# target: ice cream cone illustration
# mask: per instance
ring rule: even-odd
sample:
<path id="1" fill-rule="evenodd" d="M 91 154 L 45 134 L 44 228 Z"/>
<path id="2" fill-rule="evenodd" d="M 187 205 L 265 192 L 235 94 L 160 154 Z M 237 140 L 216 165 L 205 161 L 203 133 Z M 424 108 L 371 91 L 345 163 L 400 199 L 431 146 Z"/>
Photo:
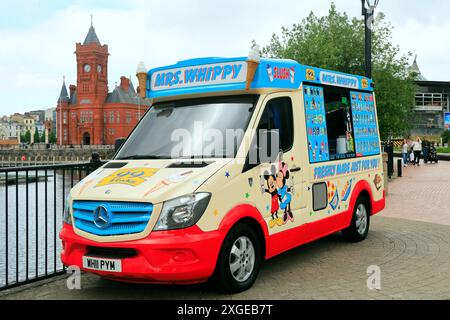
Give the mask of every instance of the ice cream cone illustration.
<path id="1" fill-rule="evenodd" d="M 247 70 L 246 87 L 247 92 L 250 88 L 252 83 L 258 67 L 260 63 L 260 59 L 259 46 L 255 45 L 251 50 L 249 54 L 249 56 L 247 60 Z"/>
<path id="2" fill-rule="evenodd" d="M 273 73 L 273 69 L 271 65 L 267 65 L 267 72 L 270 82 L 273 82 L 274 78 Z"/>
<path id="3" fill-rule="evenodd" d="M 289 69 L 291 83 L 294 84 L 295 82 L 295 70 L 292 66 L 292 68 L 290 68 L 290 71 Z"/>
<path id="4" fill-rule="evenodd" d="M 144 62 L 140 62 L 138 65 L 136 73 L 136 76 L 138 79 L 140 91 L 140 94 L 141 98 L 145 98 L 146 96 L 146 92 L 147 74 L 147 70 L 145 65 Z"/>

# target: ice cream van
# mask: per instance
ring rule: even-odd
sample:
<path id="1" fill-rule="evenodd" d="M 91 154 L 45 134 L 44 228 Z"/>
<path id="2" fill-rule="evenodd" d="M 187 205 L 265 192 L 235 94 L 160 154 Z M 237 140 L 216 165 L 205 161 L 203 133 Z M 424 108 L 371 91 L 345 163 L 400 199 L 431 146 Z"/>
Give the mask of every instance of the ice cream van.
<path id="1" fill-rule="evenodd" d="M 143 283 L 189 284 L 211 280 L 222 290 L 233 293 L 245 290 L 252 286 L 264 261 L 298 246 L 340 231 L 348 241 L 359 242 L 367 238 L 371 217 L 385 208 L 384 180 L 374 86 L 371 79 L 302 65 L 295 61 L 260 58 L 257 50 L 253 50 L 248 57 L 192 59 L 147 71 L 141 67 L 138 71 L 141 93 L 151 100 L 152 106 L 115 155 L 113 159 L 85 178 L 71 190 L 64 213 L 64 224 L 60 235 L 63 247 L 61 255 L 62 263 L 117 281 Z"/>

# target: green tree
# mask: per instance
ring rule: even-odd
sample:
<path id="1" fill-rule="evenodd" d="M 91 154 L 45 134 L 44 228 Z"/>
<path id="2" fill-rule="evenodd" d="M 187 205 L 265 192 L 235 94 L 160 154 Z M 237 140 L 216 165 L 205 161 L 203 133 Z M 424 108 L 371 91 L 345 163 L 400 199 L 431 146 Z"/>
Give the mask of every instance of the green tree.
<path id="1" fill-rule="evenodd" d="M 41 141 L 41 140 L 38 130 L 35 130 L 34 137 L 34 143 L 40 143 Z"/>
<path id="2" fill-rule="evenodd" d="M 280 35 L 273 34 L 270 43 L 262 49 L 263 55 L 273 58 L 293 59 L 303 64 L 353 74 L 364 75 L 364 20 L 355 18 L 350 19 L 346 13 L 338 12 L 335 5 L 332 3 L 327 16 L 318 17 L 312 12 L 298 24 L 294 24 L 291 28 L 282 27 Z M 407 134 L 411 125 L 410 117 L 413 106 L 416 87 L 414 83 L 414 75 L 409 72 L 409 59 L 412 54 L 402 55 L 398 46 L 392 45 L 392 27 L 385 19 L 384 13 L 379 13 L 375 19 L 373 29 L 373 77 L 378 109 L 379 122 L 382 139 L 386 139 L 390 136 L 402 136 Z"/>
<path id="3" fill-rule="evenodd" d="M 49 143 L 51 144 L 55 144 L 57 141 L 57 139 L 55 134 L 52 130 L 49 134 Z"/>
<path id="4" fill-rule="evenodd" d="M 28 129 L 22 136 L 21 134 L 21 142 L 26 143 L 30 143 L 31 137 L 31 133 Z"/>
<path id="5" fill-rule="evenodd" d="M 450 130 L 445 130 L 442 134 L 441 136 L 443 140 L 443 143 L 449 143 L 450 141 Z"/>

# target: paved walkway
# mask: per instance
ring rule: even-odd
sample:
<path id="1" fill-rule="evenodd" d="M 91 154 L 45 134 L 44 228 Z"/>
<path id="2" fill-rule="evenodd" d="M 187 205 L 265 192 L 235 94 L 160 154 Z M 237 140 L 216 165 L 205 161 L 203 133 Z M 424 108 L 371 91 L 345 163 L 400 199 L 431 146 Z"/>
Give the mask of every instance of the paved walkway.
<path id="1" fill-rule="evenodd" d="M 390 185 L 390 194 L 386 210 L 380 215 L 372 219 L 371 233 L 365 242 L 357 244 L 345 243 L 338 234 L 290 251 L 265 263 L 254 287 L 249 291 L 232 296 L 218 294 L 207 285 L 178 286 L 135 285 L 110 282 L 91 275 L 82 275 L 82 290 L 70 291 L 65 286 L 65 276 L 47 283 L 0 293 L 0 299 L 181 299 L 380 299 L 450 299 L 450 162 L 437 165 L 406 169 L 404 178 L 394 180 Z M 367 285 L 367 267 L 377 265 L 381 271 L 381 290 L 368 290 Z"/>
<path id="2" fill-rule="evenodd" d="M 419 221 L 423 221 L 441 224 L 450 225 L 450 162 L 441 162 L 438 164 L 423 164 L 419 167 L 411 167 L 403 168 L 403 177 L 393 180 L 389 185 L 389 195 L 387 199 L 387 208 L 382 215 L 387 217 L 402 218 Z"/>

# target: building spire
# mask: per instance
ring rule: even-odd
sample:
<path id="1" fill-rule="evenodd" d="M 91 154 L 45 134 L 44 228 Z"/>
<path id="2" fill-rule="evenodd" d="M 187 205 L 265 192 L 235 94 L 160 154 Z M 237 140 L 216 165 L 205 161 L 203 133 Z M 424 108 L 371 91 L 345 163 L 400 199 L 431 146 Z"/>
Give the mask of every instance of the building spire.
<path id="1" fill-rule="evenodd" d="M 67 89 L 65 82 L 65 76 L 63 76 L 63 83 L 60 94 L 58 101 L 58 102 L 62 103 L 63 102 L 67 102 L 69 101 L 69 97 Z"/>
<path id="2" fill-rule="evenodd" d="M 88 45 L 94 43 L 100 45 L 102 45 L 101 44 L 94 28 L 93 23 L 93 16 L 91 13 L 91 25 L 89 29 L 88 33 L 83 44 L 84 45 Z"/>
<path id="3" fill-rule="evenodd" d="M 417 60 L 417 54 L 416 54 L 412 65 L 409 69 L 410 73 L 414 73 L 415 75 L 415 79 L 418 81 L 427 81 L 427 80 L 422 74 L 418 65 Z"/>

